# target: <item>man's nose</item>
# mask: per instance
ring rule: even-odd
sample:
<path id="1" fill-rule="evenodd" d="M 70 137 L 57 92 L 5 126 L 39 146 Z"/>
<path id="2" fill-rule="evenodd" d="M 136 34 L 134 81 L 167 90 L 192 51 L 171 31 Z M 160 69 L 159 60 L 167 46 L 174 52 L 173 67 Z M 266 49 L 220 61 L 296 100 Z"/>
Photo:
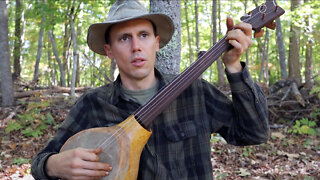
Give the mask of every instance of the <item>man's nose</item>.
<path id="1" fill-rule="evenodd" d="M 133 37 L 132 40 L 132 48 L 133 52 L 140 51 L 141 51 L 141 44 L 139 43 L 141 43 L 139 39 L 137 38 L 139 37 Z"/>

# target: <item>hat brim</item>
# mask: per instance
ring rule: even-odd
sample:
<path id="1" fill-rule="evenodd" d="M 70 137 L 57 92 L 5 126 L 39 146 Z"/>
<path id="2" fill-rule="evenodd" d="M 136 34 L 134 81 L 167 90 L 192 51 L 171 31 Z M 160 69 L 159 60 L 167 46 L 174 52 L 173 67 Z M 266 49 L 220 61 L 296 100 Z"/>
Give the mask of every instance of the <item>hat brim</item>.
<path id="1" fill-rule="evenodd" d="M 155 14 L 149 14 L 128 18 L 127 18 L 115 21 L 111 21 L 102 23 L 97 23 L 90 25 L 89 30 L 88 28 L 87 43 L 88 45 L 91 50 L 101 55 L 106 55 L 105 51 L 104 50 L 104 44 L 106 44 L 105 39 L 105 33 L 108 28 L 112 25 L 130 20 L 137 19 L 145 19 L 149 20 L 154 23 L 156 27 L 157 35 L 161 36 L 160 37 L 160 41 L 159 44 L 160 48 L 161 48 L 167 44 L 170 40 L 174 32 L 174 25 L 170 17 L 166 16 L 168 15 L 153 13 Z"/>

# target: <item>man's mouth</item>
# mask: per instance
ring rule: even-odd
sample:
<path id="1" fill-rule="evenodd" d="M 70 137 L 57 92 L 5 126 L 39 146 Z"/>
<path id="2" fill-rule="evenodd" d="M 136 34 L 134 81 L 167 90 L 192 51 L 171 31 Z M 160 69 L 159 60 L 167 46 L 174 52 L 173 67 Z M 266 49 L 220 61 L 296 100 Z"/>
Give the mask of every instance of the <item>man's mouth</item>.
<path id="1" fill-rule="evenodd" d="M 142 58 L 136 58 L 132 60 L 131 63 L 133 65 L 137 67 L 139 67 L 143 66 L 146 62 L 147 61 Z"/>

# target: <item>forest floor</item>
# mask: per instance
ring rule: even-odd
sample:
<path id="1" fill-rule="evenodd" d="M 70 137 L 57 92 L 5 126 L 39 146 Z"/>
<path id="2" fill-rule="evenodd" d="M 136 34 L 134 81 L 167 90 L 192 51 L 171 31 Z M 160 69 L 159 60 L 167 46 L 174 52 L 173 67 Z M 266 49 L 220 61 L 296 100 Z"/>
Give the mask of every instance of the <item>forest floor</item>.
<path id="1" fill-rule="evenodd" d="M 264 144 L 253 146 L 236 147 L 225 143 L 223 139 L 218 136 L 213 136 L 212 141 L 212 162 L 214 179 L 296 179 L 313 180 L 320 179 L 320 136 L 318 131 L 315 135 L 307 135 L 288 133 L 288 130 L 293 129 L 293 125 L 288 125 L 284 124 L 272 126 L 270 137 L 268 142 Z M 39 150 L 43 148 L 46 142 L 55 134 L 57 127 L 63 120 L 66 116 L 71 106 L 70 99 L 65 96 L 58 96 L 53 97 L 36 95 L 35 97 L 20 99 L 18 105 L 14 107 L 0 109 L 0 180 L 15 179 L 33 180 L 30 174 L 30 164 L 32 159 Z"/>

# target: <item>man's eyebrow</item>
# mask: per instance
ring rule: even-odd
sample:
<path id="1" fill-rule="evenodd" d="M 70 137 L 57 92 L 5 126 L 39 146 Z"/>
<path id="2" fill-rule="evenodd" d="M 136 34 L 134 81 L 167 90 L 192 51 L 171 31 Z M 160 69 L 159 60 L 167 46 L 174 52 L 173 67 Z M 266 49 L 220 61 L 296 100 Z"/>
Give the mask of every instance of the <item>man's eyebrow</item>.
<path id="1" fill-rule="evenodd" d="M 121 32 L 117 34 L 116 33 L 116 37 L 130 36 L 131 36 L 131 33 L 127 32 Z"/>

